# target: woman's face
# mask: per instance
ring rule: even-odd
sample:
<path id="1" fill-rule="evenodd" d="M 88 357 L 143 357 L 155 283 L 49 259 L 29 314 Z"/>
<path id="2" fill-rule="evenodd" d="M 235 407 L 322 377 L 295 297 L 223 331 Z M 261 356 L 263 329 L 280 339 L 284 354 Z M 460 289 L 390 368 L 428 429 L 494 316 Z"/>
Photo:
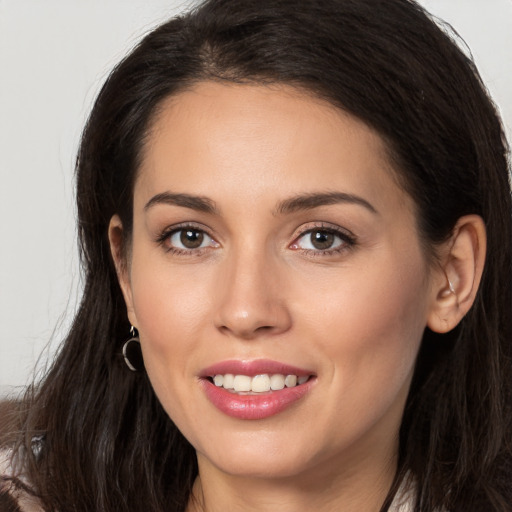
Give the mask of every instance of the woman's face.
<path id="1" fill-rule="evenodd" d="M 198 452 L 200 468 L 219 469 L 230 474 L 271 477 L 329 473 L 329 468 L 351 472 L 380 460 L 391 464 L 396 453 L 398 430 L 419 346 L 433 303 L 432 273 L 421 250 L 411 200 L 396 183 L 382 140 L 361 121 L 299 91 L 287 86 L 231 85 L 205 82 L 166 101 L 154 123 L 144 151 L 142 165 L 135 185 L 133 239 L 126 272 L 121 278 L 131 322 L 139 331 L 146 370 L 156 393 L 165 410 Z"/>

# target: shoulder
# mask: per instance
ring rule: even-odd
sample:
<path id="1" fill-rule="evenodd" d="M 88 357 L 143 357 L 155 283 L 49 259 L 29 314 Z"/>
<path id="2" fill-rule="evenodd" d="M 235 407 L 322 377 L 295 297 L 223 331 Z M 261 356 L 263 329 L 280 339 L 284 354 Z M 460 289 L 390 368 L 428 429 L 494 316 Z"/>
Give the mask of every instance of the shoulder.
<path id="1" fill-rule="evenodd" d="M 2 398 L 0 402 L 0 512 L 44 512 L 42 507 L 29 491 L 30 483 L 18 472 L 16 455 L 11 447 L 15 445 L 20 432 L 22 428 L 20 412 L 24 406 L 23 401 L 14 399 Z M 41 439 L 37 436 L 33 442 L 33 449 L 39 450 Z"/>
<path id="2" fill-rule="evenodd" d="M 43 509 L 36 498 L 35 498 L 25 489 L 26 483 L 14 477 L 12 460 L 13 456 L 11 451 L 6 449 L 0 449 L 0 510 L 8 512 L 43 512 Z"/>
<path id="3" fill-rule="evenodd" d="M 396 494 L 394 499 L 387 512 L 413 512 L 416 498 L 415 484 L 408 474 L 404 480 Z"/>
<path id="4" fill-rule="evenodd" d="M 413 476 L 409 472 L 402 482 L 400 487 L 395 496 L 387 512 L 414 512 L 417 498 L 417 485 Z M 433 512 L 448 512 L 446 509 L 437 509 Z"/>

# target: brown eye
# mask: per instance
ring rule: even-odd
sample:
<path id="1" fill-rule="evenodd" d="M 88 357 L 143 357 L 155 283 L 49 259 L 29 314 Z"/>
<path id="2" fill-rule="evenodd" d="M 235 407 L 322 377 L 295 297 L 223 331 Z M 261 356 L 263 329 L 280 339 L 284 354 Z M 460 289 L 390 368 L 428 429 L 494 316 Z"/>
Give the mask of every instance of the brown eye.
<path id="1" fill-rule="evenodd" d="M 184 252 L 211 247 L 213 248 L 218 247 L 217 242 L 210 237 L 207 233 L 200 229 L 197 229 L 193 227 L 184 227 L 186 228 L 177 229 L 169 234 L 162 237 L 162 241 L 164 241 L 169 250 L 174 250 Z"/>
<path id="2" fill-rule="evenodd" d="M 180 242 L 185 248 L 192 249 L 200 248 L 204 240 L 204 235 L 201 231 L 188 229 L 186 230 L 182 230 L 178 233 L 180 233 Z"/>
<path id="3" fill-rule="evenodd" d="M 335 242 L 336 237 L 333 233 L 325 231 L 314 231 L 309 234 L 311 244 L 315 249 L 322 250 L 330 249 Z"/>
<path id="4" fill-rule="evenodd" d="M 300 249 L 313 252 L 329 254 L 330 251 L 341 250 L 353 246 L 355 241 L 350 235 L 344 232 L 332 229 L 324 229 L 319 228 L 306 231 L 300 236 L 295 241 L 291 246 L 292 249 Z"/>

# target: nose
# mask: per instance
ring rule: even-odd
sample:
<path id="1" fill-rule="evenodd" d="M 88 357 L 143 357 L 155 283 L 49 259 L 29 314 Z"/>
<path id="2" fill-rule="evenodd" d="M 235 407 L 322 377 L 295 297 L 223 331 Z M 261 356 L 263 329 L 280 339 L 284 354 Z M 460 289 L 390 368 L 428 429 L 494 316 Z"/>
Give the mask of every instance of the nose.
<path id="1" fill-rule="evenodd" d="M 223 271 L 219 273 L 218 278 L 217 310 L 215 323 L 217 328 L 223 333 L 240 339 L 249 340 L 264 336 L 273 336 L 287 331 L 291 326 L 292 320 L 285 297 L 286 291 L 278 262 L 270 257 L 265 257 L 261 254 L 252 254 L 248 251 L 225 260 Z"/>

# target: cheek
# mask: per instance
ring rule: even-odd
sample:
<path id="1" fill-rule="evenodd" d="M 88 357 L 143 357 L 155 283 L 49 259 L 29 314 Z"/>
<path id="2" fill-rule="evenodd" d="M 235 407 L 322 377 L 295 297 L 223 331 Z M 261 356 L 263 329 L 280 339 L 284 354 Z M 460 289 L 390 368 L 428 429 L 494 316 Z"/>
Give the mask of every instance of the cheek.
<path id="1" fill-rule="evenodd" d="M 348 271 L 339 279 L 340 285 L 335 289 L 327 285 L 320 290 L 315 300 L 310 300 L 310 309 L 304 311 L 304 324 L 317 341 L 318 351 L 329 356 L 331 362 L 328 378 L 333 386 L 341 391 L 328 406 L 340 408 L 340 403 L 345 403 L 344 412 L 353 411 L 373 410 L 377 418 L 380 409 L 384 410 L 408 387 L 426 323 L 427 303 L 426 271 L 421 259 L 417 257 L 411 260 L 416 263 L 409 265 L 397 261 L 381 259 L 381 266 L 369 265 L 353 273 Z"/>
<path id="2" fill-rule="evenodd" d="M 139 269 L 133 268 L 132 286 L 135 311 L 138 323 L 145 368 L 154 391 L 166 413 L 188 438 L 196 440 L 188 427 L 196 422 L 195 418 L 202 416 L 197 407 L 197 401 L 191 398 L 195 388 L 193 361 L 195 355 L 200 349 L 198 342 L 205 314 L 204 301 L 199 300 L 206 295 L 189 279 L 175 275 L 167 269 L 159 268 L 158 264 L 152 265 L 143 260 Z"/>
<path id="3" fill-rule="evenodd" d="M 175 416 L 175 411 L 183 408 L 179 403 L 180 397 L 184 396 L 183 390 L 191 389 L 190 377 L 194 372 L 191 366 L 194 360 L 193 356 L 200 349 L 198 345 L 207 315 L 207 294 L 204 288 L 205 280 L 192 276 L 187 272 L 173 272 L 167 261 L 142 253 L 133 255 L 131 281 L 134 311 L 140 336 L 146 371 L 154 389 L 162 404 L 170 416 Z"/>
<path id="4" fill-rule="evenodd" d="M 205 281 L 188 272 L 174 272 L 168 263 L 159 261 L 163 258 L 146 258 L 142 256 L 134 259 L 132 267 L 132 288 L 134 309 L 141 335 L 150 342 L 152 350 L 160 352 L 167 352 L 172 346 L 173 350 L 187 345 L 176 341 L 190 340 L 191 336 L 186 335 L 196 332 L 203 324 L 208 302 L 206 298 Z"/>

